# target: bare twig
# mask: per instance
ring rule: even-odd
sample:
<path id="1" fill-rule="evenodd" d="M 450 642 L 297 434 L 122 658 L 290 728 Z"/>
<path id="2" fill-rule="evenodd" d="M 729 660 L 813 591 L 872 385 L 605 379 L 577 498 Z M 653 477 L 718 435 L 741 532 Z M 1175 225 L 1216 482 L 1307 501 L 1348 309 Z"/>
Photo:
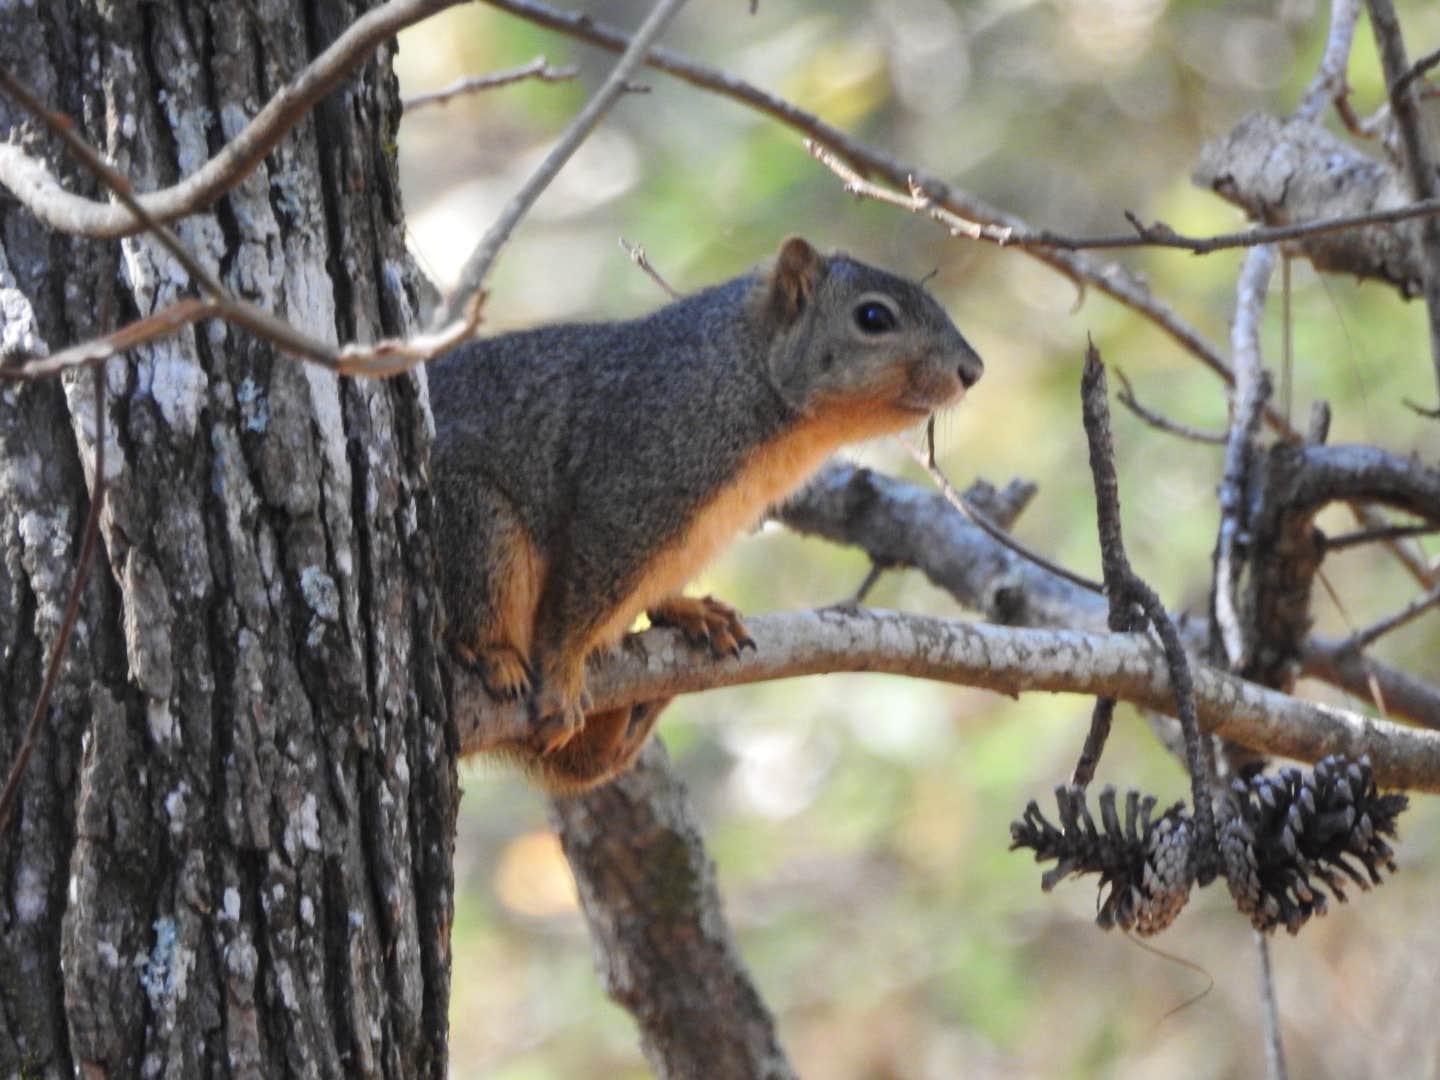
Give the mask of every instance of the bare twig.
<path id="1" fill-rule="evenodd" d="M 95 201 L 66 192 L 44 166 L 13 145 L 0 145 L 0 184 L 6 187 L 47 226 L 63 232 L 97 238 L 115 238 L 132 235 L 150 227 L 150 221 L 167 222 L 204 208 L 247 176 L 311 108 L 378 47 L 402 29 L 463 0 L 391 0 L 357 19 L 322 53 L 270 99 L 250 123 L 201 168 L 174 186 L 136 197 L 146 213 L 137 215 L 131 207 Z"/>
<path id="2" fill-rule="evenodd" d="M 1399 80 L 1395 84 L 1394 92 L 1402 93 L 1409 88 L 1412 83 L 1421 78 L 1432 69 L 1440 64 L 1440 49 L 1435 49 L 1416 60 Z"/>
<path id="3" fill-rule="evenodd" d="M 55 375 L 69 368 L 96 364 L 138 345 L 170 334 L 199 320 L 222 314 L 224 305 L 212 301 L 188 298 L 176 302 L 145 318 L 136 321 L 103 336 L 69 347 L 51 355 L 8 366 L 0 366 L 0 379 L 16 380 L 40 378 Z"/>
<path id="4" fill-rule="evenodd" d="M 472 294 L 479 292 L 499 251 L 526 213 L 623 92 L 632 74 L 644 61 L 651 44 L 687 0 L 659 0 L 638 30 L 602 86 L 575 117 L 561 137 L 520 190 L 511 200 L 464 264 L 456 287 L 437 313 L 435 321 L 440 324 L 454 322 L 466 308 Z"/>
<path id="5" fill-rule="evenodd" d="M 0 837 L 5 833 L 29 762 L 38 743 L 51 695 L 56 684 L 76 621 L 97 542 L 100 517 L 106 494 L 105 458 L 105 379 L 103 366 L 95 366 L 92 373 L 95 398 L 95 450 L 90 502 L 77 564 L 60 626 L 51 650 L 42 685 L 0 798 Z"/>
<path id="6" fill-rule="evenodd" d="M 1264 1038 L 1267 1080 L 1288 1080 L 1280 1023 L 1278 1002 L 1274 985 L 1267 936 L 1257 929 L 1253 934 L 1259 970 L 1259 990 Z"/>
<path id="7" fill-rule="evenodd" d="M 1435 155 L 1421 116 L 1400 27 L 1391 0 L 1365 0 L 1389 90 L 1389 99 L 1394 121 L 1399 130 L 1413 195 L 1416 200 L 1426 200 L 1440 194 L 1440 180 L 1437 176 Z M 1425 267 L 1424 291 L 1428 310 L 1432 360 L 1436 377 L 1440 383 L 1440 222 L 1432 217 L 1424 221 L 1421 234 L 1421 246 Z"/>
<path id="8" fill-rule="evenodd" d="M 654 268 L 649 261 L 643 246 L 630 244 L 625 238 L 621 237 L 619 241 L 620 246 L 635 264 L 672 299 L 682 299 L 682 294 L 673 288 Z"/>
<path id="9" fill-rule="evenodd" d="M 896 188 L 918 187 L 935 204 L 968 221 L 1002 230 L 1025 230 L 1029 227 L 1020 219 L 996 209 L 969 194 L 892 157 L 786 101 L 735 76 L 658 47 L 650 50 L 646 63 L 691 84 L 735 100 L 823 144 L 861 174 L 880 177 Z M 1091 285 L 1151 320 L 1169 336 L 1228 382 L 1232 377 L 1222 354 L 1172 308 L 1153 297 L 1140 279 L 1118 264 L 1098 262 L 1082 254 L 1051 248 L 1031 248 L 1026 253 L 1076 281 Z M 616 52 L 628 46 L 629 36 L 584 14 L 560 11 L 536 0 L 485 0 L 491 6 Z"/>
<path id="10" fill-rule="evenodd" d="M 993 522 L 979 509 L 971 505 L 952 486 L 934 460 L 933 422 L 927 430 L 929 446 L 928 453 L 923 452 L 902 437 L 897 436 L 897 440 L 917 463 L 925 469 L 947 500 L 970 521 L 996 541 L 1032 563 L 1076 585 L 1096 593 L 1104 593 L 1104 588 L 1100 583 L 1069 570 L 1023 544 Z"/>
<path id="11" fill-rule="evenodd" d="M 1389 539 L 1383 541 L 1388 551 L 1423 589 L 1440 584 L 1440 576 L 1429 566 L 1416 545 L 1406 543 L 1400 539 Z M 1352 501 L 1347 505 L 1358 523 L 1370 529 L 1384 529 L 1390 523 L 1380 511 L 1363 502 Z"/>
<path id="12" fill-rule="evenodd" d="M 90 363 L 205 318 L 218 317 L 246 329 L 285 352 L 344 374 L 379 376 L 394 375 L 468 340 L 479 325 L 483 293 L 472 294 L 455 319 L 434 332 L 409 339 L 387 339 L 368 345 L 335 346 L 304 334 L 292 325 L 230 294 L 168 227 L 154 217 L 134 195 L 130 183 L 76 133 L 69 119 L 47 108 L 6 70 L 0 68 L 0 87 L 45 124 L 83 165 L 102 181 L 187 272 L 206 296 L 206 301 L 181 301 L 102 338 L 74 346 L 46 358 L 0 372 L 0 377 L 35 377 Z"/>
<path id="13" fill-rule="evenodd" d="M 1332 0 L 1326 47 L 1316 72 L 1295 110 L 1295 116 L 1311 121 L 1317 120 L 1329 103 L 1343 101 L 1347 85 L 1346 72 L 1360 9 L 1360 0 Z"/>
<path id="14" fill-rule="evenodd" d="M 1248 252 L 1237 286 L 1236 310 L 1231 333 L 1236 382 L 1219 499 L 1221 514 L 1215 560 L 1213 611 L 1224 652 L 1233 669 L 1243 667 L 1247 650 L 1235 596 L 1240 570 L 1237 542 L 1243 526 L 1245 480 L 1250 467 L 1256 433 L 1269 390 L 1260 354 L 1260 329 L 1266 290 L 1275 259 L 1273 249 L 1261 246 Z"/>
<path id="15" fill-rule="evenodd" d="M 1380 697 L 1386 703 L 1381 715 L 1402 717 L 1431 728 L 1440 729 L 1440 687 L 1378 661 L 1371 656 L 1342 648 L 1340 640 L 1312 637 L 1303 642 L 1303 674 L 1335 686 L 1360 699 Z"/>
<path id="16" fill-rule="evenodd" d="M 1134 232 L 1080 238 L 1023 226 L 1000 226 L 969 220 L 937 204 L 920 186 L 912 182 L 906 195 L 866 179 L 823 145 L 814 139 L 805 141 L 809 153 L 842 179 L 846 192 L 931 218 L 953 235 L 1021 249 L 1056 249 L 1068 251 L 1135 248 L 1174 248 L 1197 254 L 1283 242 L 1375 225 L 1440 215 L 1440 198 L 1423 199 L 1407 205 L 1301 223 L 1256 228 L 1204 237 L 1184 236 L 1163 223 L 1147 225 L 1128 213 Z"/>
<path id="17" fill-rule="evenodd" d="M 1176 701 L 1171 711 L 1180 721 L 1191 782 L 1197 853 L 1196 879 L 1202 885 L 1213 879 L 1219 865 L 1211 791 L 1215 772 L 1213 748 L 1200 729 L 1189 662 L 1177 629 L 1154 590 L 1133 570 L 1124 548 L 1104 366 L 1092 342 L 1088 347 L 1082 378 L 1082 408 L 1097 508 L 1099 539 L 1109 610 L 1108 622 L 1112 631 L 1126 633 L 1139 629 L 1147 619 L 1160 637 Z M 1089 783 L 1109 729 L 1115 699 L 1108 696 L 1099 699 L 1076 772 L 1076 783 Z"/>
<path id="18" fill-rule="evenodd" d="M 858 610 L 833 609 L 749 617 L 745 623 L 759 650 L 717 662 L 696 651 L 676 629 L 653 629 L 634 636 L 587 670 L 587 688 L 597 711 L 684 693 L 803 675 L 854 671 L 899 674 L 977 687 L 1011 695 L 1037 691 L 1109 696 L 1168 714 L 1176 705 L 1164 649 L 1145 636 L 1018 628 L 862 608 Z M 1267 753 L 1313 761 L 1328 753 L 1371 756 L 1379 783 L 1440 793 L 1440 734 L 1304 701 L 1200 664 L 1193 669 L 1195 702 L 1201 724 L 1210 731 Z M 476 676 L 456 671 L 454 713 L 466 753 L 525 738 L 530 724 L 525 704 L 496 705 Z"/>
<path id="19" fill-rule="evenodd" d="M 1117 396 L 1118 400 L 1144 422 L 1157 429 L 1192 441 L 1214 445 L 1225 445 L 1228 435 L 1218 432 L 1210 432 L 1171 420 L 1141 404 L 1135 396 L 1131 383 L 1121 370 L 1116 367 L 1115 372 L 1123 388 Z"/>
<path id="20" fill-rule="evenodd" d="M 1403 539 L 1432 534 L 1440 530 L 1440 524 L 1422 524 L 1420 525 L 1389 525 L 1355 531 L 1334 536 L 1327 536 L 1323 542 L 1327 553 L 1359 545 Z"/>
<path id="21" fill-rule="evenodd" d="M 1386 634 L 1408 623 L 1429 609 L 1440 603 L 1440 587 L 1412 600 L 1399 611 L 1353 633 L 1337 647 L 1342 651 L 1361 651 Z"/>
<path id="22" fill-rule="evenodd" d="M 545 82 L 557 82 L 571 80 L 579 73 L 576 66 L 553 68 L 542 54 L 523 66 L 482 75 L 459 79 L 438 90 L 415 95 L 403 100 L 403 108 L 409 112 L 428 106 L 447 103 L 458 97 L 490 90 L 529 80 Z"/>

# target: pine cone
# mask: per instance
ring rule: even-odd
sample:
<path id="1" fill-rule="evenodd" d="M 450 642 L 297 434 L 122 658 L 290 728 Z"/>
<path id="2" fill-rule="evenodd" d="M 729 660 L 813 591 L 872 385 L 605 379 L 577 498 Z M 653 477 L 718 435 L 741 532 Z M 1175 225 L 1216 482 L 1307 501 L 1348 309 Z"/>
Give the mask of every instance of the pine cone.
<path id="1" fill-rule="evenodd" d="M 1380 795 L 1375 786 L 1368 757 L 1352 763 L 1340 755 L 1322 759 L 1309 774 L 1291 766 L 1272 776 L 1256 774 L 1234 780 L 1221 808 L 1218 838 L 1227 881 L 1237 905 L 1257 929 L 1268 932 L 1283 924 L 1292 935 L 1312 916 L 1325 914 L 1328 901 L 1317 880 L 1340 902 L 1347 900 L 1343 888 L 1351 882 L 1363 890 L 1382 883 L 1381 868 L 1395 872 L 1393 850 L 1383 837 L 1394 837 L 1396 816 L 1409 804 L 1405 794 Z"/>

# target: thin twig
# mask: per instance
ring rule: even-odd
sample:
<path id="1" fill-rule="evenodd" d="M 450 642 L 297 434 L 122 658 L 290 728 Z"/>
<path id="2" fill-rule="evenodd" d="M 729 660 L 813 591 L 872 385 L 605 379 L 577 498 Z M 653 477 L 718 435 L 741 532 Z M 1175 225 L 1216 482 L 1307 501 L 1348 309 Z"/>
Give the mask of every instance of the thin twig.
<path id="1" fill-rule="evenodd" d="M 1226 433 L 1210 432 L 1172 420 L 1142 405 L 1135 396 L 1132 385 L 1121 369 L 1115 368 L 1115 373 L 1123 388 L 1117 396 L 1118 400 L 1144 422 L 1157 429 L 1196 442 L 1213 445 L 1224 445 L 1227 439 Z"/>
<path id="2" fill-rule="evenodd" d="M 575 79 L 579 69 L 574 66 L 559 68 L 550 66 L 545 56 L 540 55 L 525 65 L 484 75 L 461 78 L 440 89 L 406 98 L 401 103 L 407 113 L 424 107 L 448 103 L 458 97 L 490 90 L 529 80 L 551 83 Z"/>
<path id="3" fill-rule="evenodd" d="M 11 766 L 4 788 L 0 793 L 0 837 L 5 833 L 29 762 L 38 743 L 51 696 L 55 687 L 78 615 L 98 536 L 99 522 L 106 494 L 105 455 L 105 376 L 103 366 L 96 365 L 92 370 L 95 399 L 95 449 L 90 501 L 79 555 L 59 630 L 53 643 L 40 692 L 37 697 L 18 752 Z"/>
<path id="4" fill-rule="evenodd" d="M 996 541 L 1032 563 L 1065 580 L 1095 593 L 1104 594 L 1104 588 L 1102 584 L 1061 566 L 1025 545 L 1006 532 L 970 503 L 952 486 L 935 462 L 933 424 L 927 427 L 928 453 L 922 451 L 903 437 L 896 437 L 899 443 L 933 480 L 948 502 L 963 514 L 966 518 Z"/>
<path id="5" fill-rule="evenodd" d="M 1440 587 L 1414 599 L 1399 611 L 1353 633 L 1338 645 L 1341 652 L 1350 651 L 1357 652 L 1364 649 L 1381 637 L 1408 623 L 1429 609 L 1440 603 Z"/>
<path id="6" fill-rule="evenodd" d="M 632 245 L 623 237 L 619 237 L 619 244 L 634 264 L 638 267 L 672 299 L 682 299 L 682 294 L 673 288 L 654 268 L 649 261 L 644 248 L 639 245 Z"/>
<path id="7" fill-rule="evenodd" d="M 1440 64 L 1440 47 L 1418 58 L 1395 84 L 1394 92 L 1403 93 L 1412 83 L 1421 78 L 1429 71 Z"/>
<path id="8" fill-rule="evenodd" d="M 478 327 L 484 295 L 478 291 L 469 297 L 455 318 L 434 332 L 407 339 L 387 339 L 368 345 L 335 346 L 305 334 L 292 325 L 229 293 L 173 232 L 135 198 L 131 183 L 75 132 L 75 125 L 66 117 L 46 107 L 5 69 L 0 67 L 0 86 L 47 126 L 82 164 L 104 183 L 189 274 L 206 297 L 205 301 L 182 301 L 105 336 L 20 367 L 0 371 L 2 377 L 36 377 L 95 362 L 141 342 L 164 335 L 203 318 L 218 317 L 246 329 L 285 352 L 343 374 L 378 377 L 396 374 L 470 339 Z"/>
<path id="9" fill-rule="evenodd" d="M 129 180 L 115 169 L 76 132 L 74 124 L 66 117 L 49 109 L 5 68 L 0 67 L 0 88 L 45 124 L 76 158 L 112 192 L 124 207 L 178 262 L 208 299 L 223 306 L 225 318 L 279 345 L 287 351 L 326 366 L 334 366 L 335 347 L 312 338 L 280 319 L 232 296 L 174 233 L 171 229 L 153 216 L 135 196 Z"/>
<path id="10" fill-rule="evenodd" d="M 1257 956 L 1262 1024 L 1264 1038 L 1267 1080 L 1288 1080 L 1288 1072 L 1285 1059 L 1279 1013 L 1278 1001 L 1275 991 L 1267 935 L 1257 930 L 1252 934 Z"/>
<path id="11" fill-rule="evenodd" d="M 575 117 L 561 137 L 520 190 L 511 200 L 464 264 L 456 287 L 437 313 L 435 321 L 440 324 L 450 323 L 460 317 L 472 295 L 480 291 L 496 257 L 514 229 L 565 164 L 622 94 L 632 74 L 644 61 L 650 45 L 687 0 L 659 0 L 636 33 L 602 86 Z"/>
<path id="12" fill-rule="evenodd" d="M 222 314 L 224 306 L 213 301 L 186 298 L 171 304 L 149 316 L 129 324 L 103 336 L 69 347 L 51 355 L 7 366 L 0 366 L 0 379 L 16 380 L 33 379 L 56 375 L 69 368 L 96 364 L 143 343 L 168 335 L 199 320 Z"/>
<path id="13" fill-rule="evenodd" d="M 150 221 L 167 222 L 205 208 L 247 176 L 298 122 L 306 118 L 312 107 L 395 33 L 463 0 L 391 0 L 358 18 L 326 49 L 271 98 L 243 130 L 194 173 L 171 187 L 137 196 L 146 213 L 140 216 L 127 207 L 87 199 L 65 191 L 43 165 L 13 145 L 0 145 L 0 184 L 6 187 L 47 226 L 66 233 L 97 238 L 117 238 L 136 234 L 150 227 Z"/>
<path id="14" fill-rule="evenodd" d="M 1095 494 L 1101 555 L 1110 610 L 1108 620 L 1112 632 L 1133 632 L 1148 620 L 1160 636 L 1175 695 L 1174 712 L 1180 723 L 1191 781 L 1193 810 L 1196 829 L 1196 880 L 1203 885 L 1214 878 L 1219 864 L 1211 792 L 1215 769 L 1212 742 L 1201 732 L 1188 658 L 1175 625 L 1154 591 L 1133 569 L 1124 548 L 1104 366 L 1092 342 L 1088 347 L 1082 378 L 1082 408 Z M 1113 699 L 1106 708 L 1103 698 L 1096 708 L 1076 774 L 1081 776 L 1088 765 L 1090 775 L 1102 749 L 1113 708 Z"/>
<path id="15" fill-rule="evenodd" d="M 1436 161 L 1414 87 L 1400 26 L 1391 0 L 1366 0 L 1372 27 L 1389 91 L 1389 100 L 1394 121 L 1399 132 L 1413 196 L 1417 200 L 1427 200 L 1440 194 L 1440 180 L 1436 174 Z M 1422 223 L 1421 248 L 1425 270 L 1425 288 L 1432 358 L 1436 379 L 1440 384 L 1440 221 L 1430 217 Z"/>
<path id="16" fill-rule="evenodd" d="M 815 140 L 806 140 L 808 152 L 843 180 L 844 191 L 931 218 L 954 235 L 1007 247 L 1077 251 L 1100 249 L 1148 248 L 1174 248 L 1197 254 L 1301 239 L 1358 228 L 1440 215 L 1440 198 L 1425 199 L 1401 206 L 1308 222 L 1255 228 L 1205 237 L 1184 236 L 1163 223 L 1146 225 L 1128 213 L 1134 232 L 1079 238 L 1042 229 L 992 225 L 966 219 L 935 203 L 920 186 L 913 184 L 906 195 L 865 179 L 830 150 Z"/>
<path id="17" fill-rule="evenodd" d="M 1026 223 L 853 137 L 779 97 L 722 70 L 706 66 L 658 46 L 650 50 L 645 62 L 690 84 L 722 95 L 764 114 L 821 143 L 862 174 L 876 176 L 897 187 L 917 186 L 936 204 L 969 221 L 1000 229 L 1027 230 Z M 1025 252 L 1076 282 L 1091 286 L 1143 315 L 1228 383 L 1233 377 L 1220 351 L 1170 307 L 1153 296 L 1143 281 L 1119 264 L 1095 261 L 1082 253 L 1033 247 Z M 562 11 L 535 0 L 484 0 L 491 6 L 615 52 L 627 47 L 629 36 L 584 14 Z"/>
<path id="18" fill-rule="evenodd" d="M 1428 535 L 1440 531 L 1440 524 L 1419 524 L 1417 525 L 1391 525 L 1364 529 L 1326 537 L 1323 542 L 1326 551 L 1331 552 L 1355 546 L 1377 542 L 1390 541 Z"/>

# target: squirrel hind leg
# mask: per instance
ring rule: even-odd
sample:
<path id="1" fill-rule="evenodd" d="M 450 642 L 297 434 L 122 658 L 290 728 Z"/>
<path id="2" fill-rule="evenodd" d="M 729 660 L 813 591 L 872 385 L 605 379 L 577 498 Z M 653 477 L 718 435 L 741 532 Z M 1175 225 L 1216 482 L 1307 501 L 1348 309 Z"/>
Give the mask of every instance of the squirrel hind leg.
<path id="1" fill-rule="evenodd" d="M 606 783 L 628 770 L 647 740 L 660 714 L 672 699 L 664 698 L 627 707 L 588 714 L 580 732 L 557 750 L 526 761 L 531 773 L 546 790 L 556 795 L 576 795 Z"/>
<path id="2" fill-rule="evenodd" d="M 448 620 L 447 643 L 455 657 L 479 675 L 491 696 L 504 701 L 528 696 L 535 682 L 530 662 L 535 613 L 543 583 L 546 563 L 508 501 L 479 477 L 465 477 L 463 484 L 451 484 L 438 491 L 447 538 L 462 550 L 476 550 L 473 558 L 450 558 L 443 562 Z"/>
<path id="3" fill-rule="evenodd" d="M 739 657 L 742 648 L 756 648 L 739 614 L 734 608 L 711 596 L 696 598 L 676 595 L 665 599 L 647 612 L 653 625 L 676 627 L 692 645 L 708 647 L 714 657 L 729 656 Z"/>

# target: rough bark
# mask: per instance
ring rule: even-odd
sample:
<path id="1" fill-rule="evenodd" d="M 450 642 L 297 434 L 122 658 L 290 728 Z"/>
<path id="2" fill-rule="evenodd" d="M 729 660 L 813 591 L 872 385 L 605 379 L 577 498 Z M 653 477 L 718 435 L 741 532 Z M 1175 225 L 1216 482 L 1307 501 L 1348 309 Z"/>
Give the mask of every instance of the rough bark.
<path id="1" fill-rule="evenodd" d="M 706 852 L 687 794 L 657 739 L 651 741 L 634 768 L 614 783 L 579 798 L 555 799 L 552 813 L 577 884 L 596 949 L 596 961 L 607 992 L 636 1018 L 646 1058 L 659 1076 L 699 1080 L 785 1080 L 795 1075 L 779 1044 L 772 1017 L 751 980 L 725 923 L 713 863 Z"/>
<path id="2" fill-rule="evenodd" d="M 0 1075 L 443 1075 L 445 1059 L 455 775 L 437 641 L 425 490 L 428 416 L 418 375 L 382 382 L 338 380 L 236 330 L 209 322 L 108 362 L 107 500 L 97 565 L 11 833 L 0 844 Z M 275 0 L 240 5 L 61 0 L 0 11 L 0 59 L 146 191 L 195 168 L 360 11 L 357 5 Z M 413 325 L 414 277 L 403 247 L 393 151 L 399 101 L 383 50 L 211 211 L 178 222 L 178 235 L 235 292 L 329 341 L 403 334 Z M 12 761 L 74 569 L 93 453 L 94 401 L 85 376 L 4 388 L 0 400 L 0 763 Z M 108 246 L 52 234 L 9 200 L 0 201 L 0 294 L 5 352 L 54 350 L 98 331 L 95 298 L 114 285 L 117 320 L 141 315 L 188 294 L 186 274 L 148 237 L 123 240 L 120 280 L 108 280 Z M 79 193 L 102 194 L 7 101 L 0 101 L 0 124 Z"/>
<path id="3" fill-rule="evenodd" d="M 1205 147 L 1193 179 L 1241 208 L 1250 218 L 1268 225 L 1293 224 L 1393 208 L 1412 201 L 1404 178 L 1390 163 L 1372 158 L 1309 119 L 1281 119 L 1263 113 L 1244 118 L 1230 133 Z M 1349 274 L 1390 283 L 1408 298 L 1422 294 L 1425 270 L 1420 238 L 1423 224 L 1413 221 L 1319 235 L 1288 246 L 1309 258 L 1317 270 Z"/>

